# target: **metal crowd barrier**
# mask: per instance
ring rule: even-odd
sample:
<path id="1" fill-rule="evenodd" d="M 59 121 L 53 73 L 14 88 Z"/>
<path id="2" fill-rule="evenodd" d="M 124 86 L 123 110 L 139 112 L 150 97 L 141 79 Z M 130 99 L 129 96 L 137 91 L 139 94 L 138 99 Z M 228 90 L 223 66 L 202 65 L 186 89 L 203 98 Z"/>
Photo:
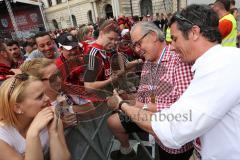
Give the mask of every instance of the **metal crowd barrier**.
<path id="1" fill-rule="evenodd" d="M 113 140 L 113 136 L 109 129 L 108 128 L 107 123 L 107 119 L 111 113 L 110 111 L 106 111 L 105 114 L 102 115 L 92 120 L 79 122 L 77 126 L 71 127 L 65 130 L 65 136 L 67 145 L 69 150 L 71 154 L 71 159 L 74 160 L 107 160 L 109 156 L 111 149 Z"/>
<path id="2" fill-rule="evenodd" d="M 111 111 L 106 108 L 107 103 L 103 103 L 97 108 L 96 112 L 100 113 L 99 116 L 91 120 L 85 121 L 80 121 L 77 126 L 72 127 L 65 129 L 65 136 L 67 145 L 69 150 L 71 154 L 71 160 L 108 160 L 109 158 L 113 143 L 114 138 L 111 132 L 108 128 L 107 124 L 107 120 L 111 113 Z M 158 151 L 156 148 L 155 150 L 156 144 L 150 143 L 149 139 L 143 134 L 144 136 L 133 133 L 132 136 L 139 144 L 137 155 L 138 159 L 145 160 L 155 160 L 159 159 Z"/>

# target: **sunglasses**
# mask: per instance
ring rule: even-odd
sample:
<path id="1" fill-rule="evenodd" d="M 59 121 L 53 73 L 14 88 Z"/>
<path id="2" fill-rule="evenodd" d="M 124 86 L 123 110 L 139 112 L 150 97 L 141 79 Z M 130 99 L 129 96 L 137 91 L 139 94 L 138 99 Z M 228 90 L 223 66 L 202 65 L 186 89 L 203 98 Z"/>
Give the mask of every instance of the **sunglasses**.
<path id="1" fill-rule="evenodd" d="M 22 82 L 28 80 L 29 76 L 28 74 L 24 73 L 20 74 L 18 74 L 14 76 L 14 79 L 11 84 L 8 94 L 8 98 L 9 100 L 13 92 L 16 85 L 16 82 L 19 81 L 20 82 L 21 81 Z"/>
<path id="2" fill-rule="evenodd" d="M 187 19 L 178 13 L 174 16 L 176 19 L 180 19 L 179 20 L 187 22 L 193 26 L 194 25 L 196 24 L 191 21 Z"/>

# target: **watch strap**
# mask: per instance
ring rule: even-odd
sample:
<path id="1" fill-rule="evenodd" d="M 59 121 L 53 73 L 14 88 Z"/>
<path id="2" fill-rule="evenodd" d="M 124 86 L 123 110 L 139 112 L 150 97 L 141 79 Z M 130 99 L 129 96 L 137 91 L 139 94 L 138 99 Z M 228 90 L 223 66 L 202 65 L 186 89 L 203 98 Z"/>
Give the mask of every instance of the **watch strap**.
<path id="1" fill-rule="evenodd" d="M 125 100 L 122 100 L 119 104 L 119 110 L 121 110 L 122 104 L 125 103 L 129 104 L 129 102 Z"/>

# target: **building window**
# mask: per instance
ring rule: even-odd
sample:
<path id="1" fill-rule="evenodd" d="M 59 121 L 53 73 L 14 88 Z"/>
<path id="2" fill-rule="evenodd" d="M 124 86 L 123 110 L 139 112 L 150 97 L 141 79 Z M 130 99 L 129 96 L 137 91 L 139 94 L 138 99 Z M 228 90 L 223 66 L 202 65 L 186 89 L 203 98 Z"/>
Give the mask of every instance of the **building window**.
<path id="1" fill-rule="evenodd" d="M 72 17 L 73 24 L 76 28 L 77 27 L 77 23 L 76 16 L 75 15 L 71 15 Z"/>
<path id="2" fill-rule="evenodd" d="M 55 29 L 59 29 L 58 23 L 57 23 L 56 19 L 53 19 L 52 22 L 55 28 Z"/>
<path id="3" fill-rule="evenodd" d="M 87 13 L 88 18 L 88 22 L 91 23 L 93 23 L 92 11 L 90 9 Z"/>
<path id="4" fill-rule="evenodd" d="M 57 5 L 58 4 L 62 3 L 62 0 L 56 0 Z"/>
<path id="5" fill-rule="evenodd" d="M 52 5 L 52 0 L 48 0 L 48 4 L 50 8 Z"/>
<path id="6" fill-rule="evenodd" d="M 140 2 L 141 14 L 142 16 L 151 15 L 153 15 L 152 2 L 151 0 L 143 0 Z"/>
<path id="7" fill-rule="evenodd" d="M 107 19 L 112 18 L 113 18 L 113 13 L 112 6 L 109 4 L 108 3 L 105 7 L 106 18 L 109 18 Z"/>

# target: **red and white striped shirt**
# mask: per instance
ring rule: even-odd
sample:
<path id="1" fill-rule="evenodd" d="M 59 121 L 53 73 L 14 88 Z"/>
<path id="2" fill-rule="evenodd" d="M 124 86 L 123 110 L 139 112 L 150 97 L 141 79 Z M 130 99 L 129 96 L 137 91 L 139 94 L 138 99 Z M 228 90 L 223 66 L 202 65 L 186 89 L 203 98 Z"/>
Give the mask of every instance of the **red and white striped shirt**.
<path id="1" fill-rule="evenodd" d="M 140 84 L 137 95 L 137 100 L 143 103 L 151 103 L 151 95 L 155 94 L 155 102 L 157 105 L 157 111 L 160 111 L 165 108 L 169 108 L 174 102 L 176 102 L 183 93 L 187 88 L 191 81 L 193 77 L 193 73 L 191 71 L 191 65 L 182 62 L 178 55 L 174 52 L 169 50 L 169 46 L 165 48 L 165 53 L 160 63 L 158 64 L 147 61 L 144 63 L 142 71 Z M 193 148 L 192 142 L 185 144 L 182 148 L 178 149 L 173 149 L 165 147 L 159 140 L 156 140 L 162 149 L 171 154 L 177 154 L 185 152 L 192 148 Z"/>

